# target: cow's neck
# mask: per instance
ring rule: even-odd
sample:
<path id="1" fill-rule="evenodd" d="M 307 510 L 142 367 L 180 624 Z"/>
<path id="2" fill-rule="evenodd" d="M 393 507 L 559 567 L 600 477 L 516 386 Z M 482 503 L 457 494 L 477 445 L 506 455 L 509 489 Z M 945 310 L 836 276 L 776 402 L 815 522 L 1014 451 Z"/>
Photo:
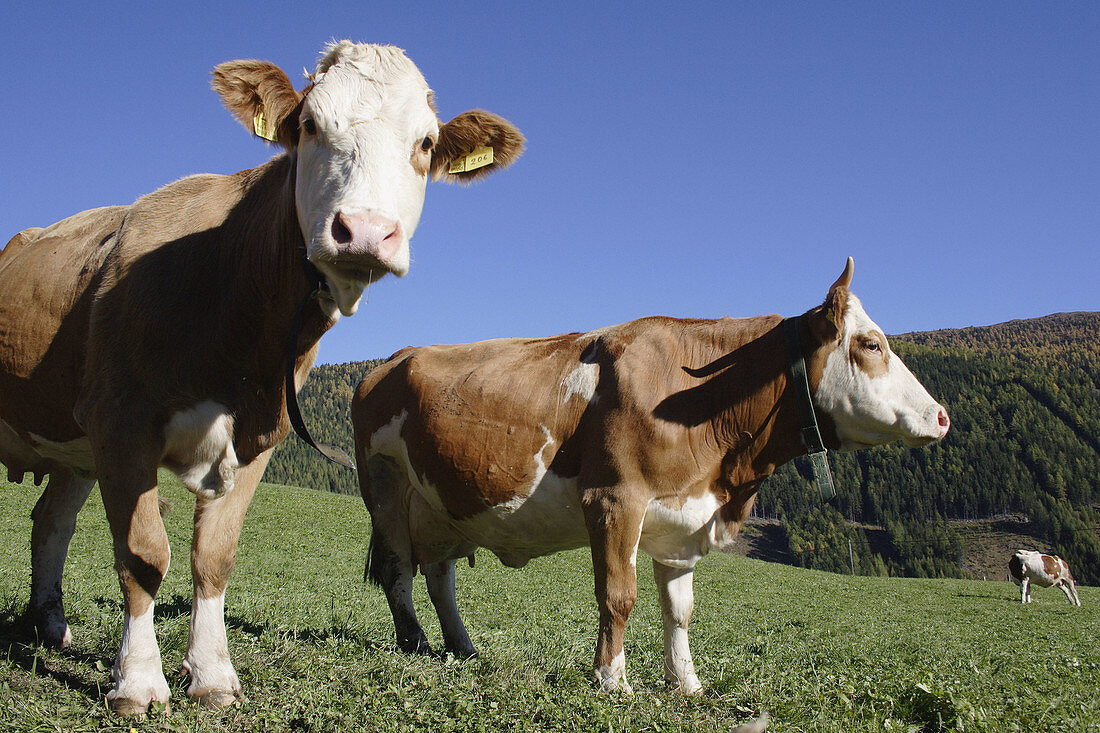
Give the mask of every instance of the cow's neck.
<path id="1" fill-rule="evenodd" d="M 308 286 L 303 265 L 305 246 L 298 223 L 294 199 L 294 155 L 280 155 L 262 166 L 238 174 L 241 199 L 227 214 L 223 224 L 217 276 L 227 284 L 244 282 L 248 287 L 233 304 L 232 308 L 276 309 L 279 318 L 285 317 L 284 311 L 292 312 L 297 304 L 293 296 L 304 294 Z"/>
<path id="2" fill-rule="evenodd" d="M 759 487 L 778 467 L 805 453 L 800 434 L 800 416 L 790 376 L 781 320 L 775 320 L 773 327 L 751 341 L 737 348 L 739 368 L 729 370 L 729 384 L 725 390 L 726 407 L 715 420 L 715 435 L 724 454 L 719 484 L 728 496 L 722 514 L 725 521 L 741 523 L 749 516 Z M 834 427 L 828 416 L 818 413 L 823 434 L 831 437 Z"/>
<path id="3" fill-rule="evenodd" d="M 287 434 L 289 426 L 285 410 L 283 376 L 286 349 L 296 309 L 315 286 L 304 267 L 305 245 L 298 222 L 294 196 L 295 156 L 283 155 L 260 167 L 242 174 L 243 197 L 226 217 L 217 277 L 224 279 L 224 288 L 236 288 L 225 323 L 234 324 L 225 337 L 234 342 L 234 351 L 245 355 L 246 363 L 239 365 L 260 407 L 239 418 L 249 424 L 238 424 L 238 452 L 248 456 L 273 446 Z M 300 385 L 313 363 L 319 338 L 335 322 L 324 313 L 316 300 L 306 306 L 303 324 L 298 337 L 296 369 Z M 247 393 L 238 397 L 251 399 Z"/>

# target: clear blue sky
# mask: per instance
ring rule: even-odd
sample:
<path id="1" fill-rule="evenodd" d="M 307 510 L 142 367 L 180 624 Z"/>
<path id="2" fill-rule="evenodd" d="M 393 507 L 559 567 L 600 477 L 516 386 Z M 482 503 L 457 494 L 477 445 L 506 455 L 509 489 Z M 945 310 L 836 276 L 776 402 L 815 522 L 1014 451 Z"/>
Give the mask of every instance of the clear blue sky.
<path id="1" fill-rule="evenodd" d="M 401 346 L 586 330 L 651 314 L 704 317 L 799 313 L 818 303 L 850 254 L 856 258 L 855 290 L 887 333 L 987 324 L 1063 311 L 1100 309 L 1100 5 L 1094 3 L 990 2 L 450 3 L 106 3 L 79 4 L 17 3 L 0 26 L 4 111 L 0 118 L 0 240 L 87 208 L 130 201 L 172 180 L 197 172 L 230 173 L 262 163 L 273 151 L 243 131 L 208 88 L 209 70 L 220 61 L 248 57 L 274 60 L 297 81 L 332 37 L 404 47 L 435 91 L 443 119 L 475 106 L 510 118 L 528 137 L 529 151 L 513 168 L 468 189 L 432 183 L 412 248 L 411 274 L 372 285 L 368 303 L 324 337 L 321 363 L 387 356 Z"/>

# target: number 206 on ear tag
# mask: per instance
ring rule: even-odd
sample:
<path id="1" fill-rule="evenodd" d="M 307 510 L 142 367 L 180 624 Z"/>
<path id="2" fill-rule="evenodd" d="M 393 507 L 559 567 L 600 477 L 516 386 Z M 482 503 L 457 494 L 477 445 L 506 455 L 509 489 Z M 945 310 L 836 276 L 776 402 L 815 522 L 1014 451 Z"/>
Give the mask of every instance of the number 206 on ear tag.
<path id="1" fill-rule="evenodd" d="M 477 148 L 472 152 L 453 161 L 449 168 L 449 174 L 469 172 L 492 164 L 494 161 L 493 148 L 481 146 Z"/>

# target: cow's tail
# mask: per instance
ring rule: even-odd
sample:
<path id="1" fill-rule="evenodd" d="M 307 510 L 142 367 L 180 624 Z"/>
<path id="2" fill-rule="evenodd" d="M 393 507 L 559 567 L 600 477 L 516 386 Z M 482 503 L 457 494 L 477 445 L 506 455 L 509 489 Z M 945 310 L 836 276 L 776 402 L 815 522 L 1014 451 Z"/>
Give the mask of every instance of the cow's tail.
<path id="1" fill-rule="evenodd" d="M 384 490 L 388 476 L 386 462 L 378 456 L 367 457 L 360 454 L 357 469 L 359 474 L 361 491 L 371 519 L 371 532 L 366 557 L 364 572 L 364 580 L 384 589 L 392 582 L 393 568 L 396 555 L 380 528 L 381 520 L 385 515 L 372 506 L 371 492 Z"/>
<path id="2" fill-rule="evenodd" d="M 376 528 L 372 527 L 366 559 L 364 575 L 364 582 L 369 582 L 379 587 L 384 587 L 383 580 L 383 569 L 389 556 L 392 552 Z"/>

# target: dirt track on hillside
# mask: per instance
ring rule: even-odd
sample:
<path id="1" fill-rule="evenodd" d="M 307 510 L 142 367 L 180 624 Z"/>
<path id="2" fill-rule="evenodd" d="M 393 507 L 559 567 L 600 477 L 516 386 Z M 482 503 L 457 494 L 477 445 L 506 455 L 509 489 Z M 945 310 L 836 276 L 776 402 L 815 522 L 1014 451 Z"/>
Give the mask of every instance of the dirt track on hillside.
<path id="1" fill-rule="evenodd" d="M 1033 525 L 1024 518 L 1012 516 L 993 520 L 952 522 L 952 526 L 962 537 L 965 547 L 962 568 L 975 580 L 1008 581 L 1007 565 L 1009 558 L 1019 549 L 1030 549 L 1048 552 L 1050 549 L 1045 542 L 1039 539 Z M 750 519 L 743 527 L 736 541 L 734 553 L 765 561 L 792 564 L 782 526 L 778 521 Z M 864 526 L 872 551 L 883 555 L 891 550 L 883 529 Z"/>

